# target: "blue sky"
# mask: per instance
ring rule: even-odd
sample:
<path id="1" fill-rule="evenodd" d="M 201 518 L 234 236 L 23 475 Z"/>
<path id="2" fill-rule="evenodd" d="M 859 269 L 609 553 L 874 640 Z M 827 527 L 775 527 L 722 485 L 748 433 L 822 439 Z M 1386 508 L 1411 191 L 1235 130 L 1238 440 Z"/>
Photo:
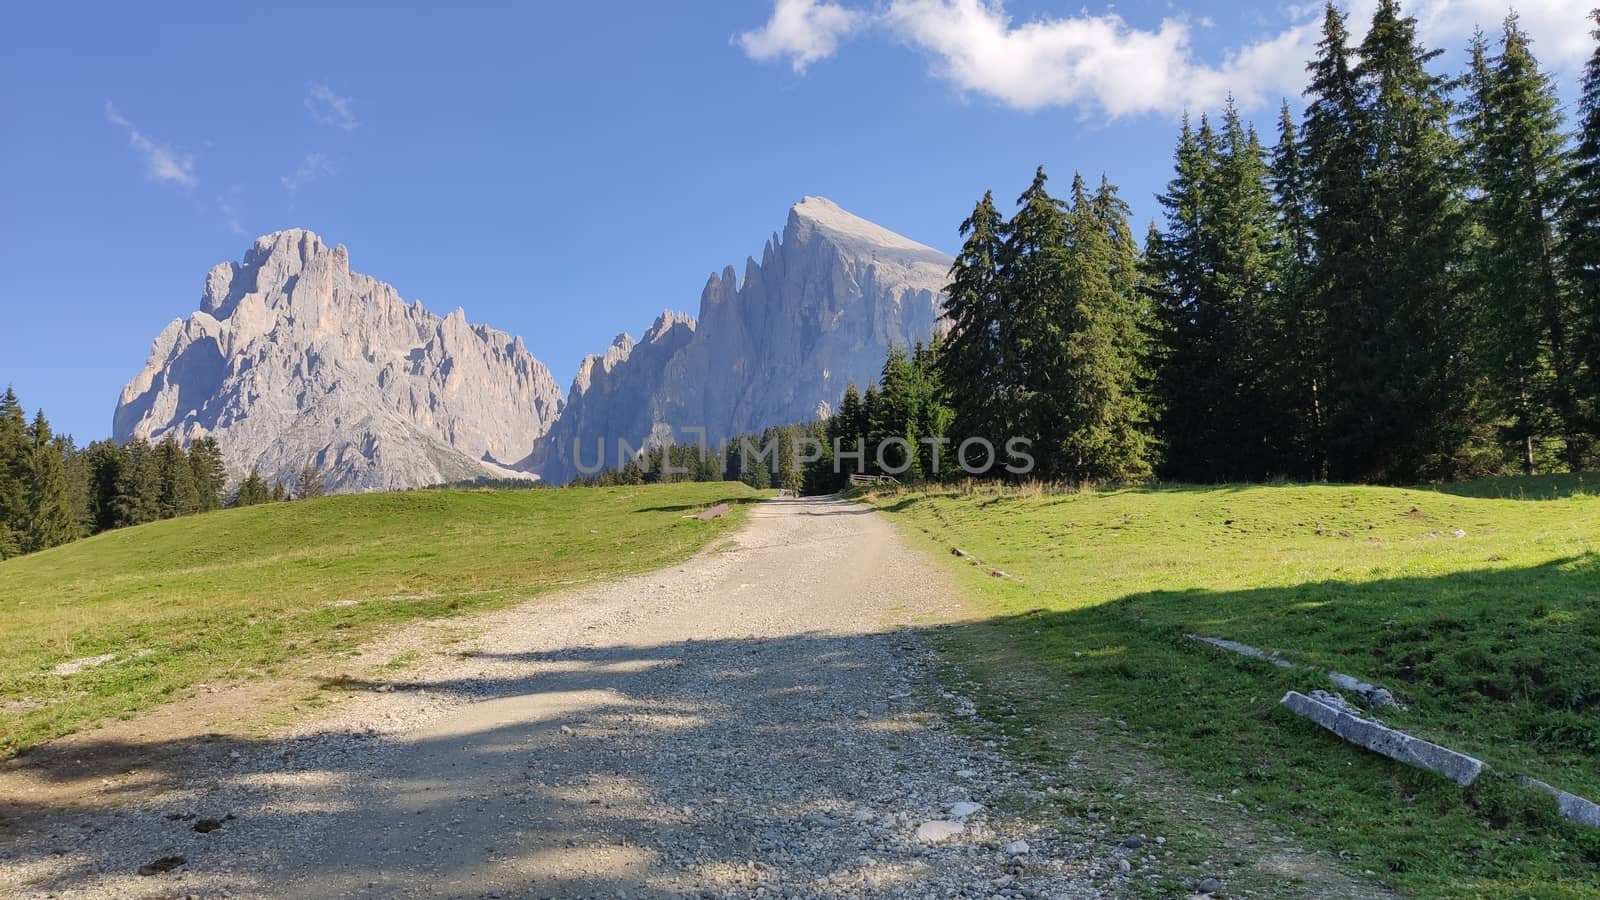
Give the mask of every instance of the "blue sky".
<path id="1" fill-rule="evenodd" d="M 664 307 L 695 311 L 706 274 L 758 252 L 795 200 L 812 193 L 947 252 L 957 245 L 956 226 L 987 187 L 1009 203 L 1041 162 L 1063 184 L 1075 169 L 1119 183 L 1142 221 L 1155 213 L 1152 196 L 1167 178 L 1175 124 L 1183 109 L 1212 109 L 1232 89 L 1268 129 L 1280 97 L 1298 94 L 1314 8 L 1271 3 L 1125 2 L 1114 6 L 989 0 L 708 0 L 704 2 L 462 5 L 30 4 L 11 10 L 0 43 L 0 310 L 0 378 L 81 441 L 106 436 L 120 387 L 139 370 L 159 329 L 196 308 L 204 273 L 217 262 L 238 258 L 258 233 L 303 226 L 350 248 L 353 268 L 384 280 L 441 314 L 461 305 L 471 318 L 520 335 L 565 387 L 583 354 L 602 350 L 618 330 L 639 334 Z M 1577 0 L 1528 0 L 1518 7 L 1569 99 L 1590 44 Z M 1474 22 L 1496 26 L 1506 6 L 1494 0 L 1417 0 L 1410 4 L 1432 42 L 1458 52 Z"/>

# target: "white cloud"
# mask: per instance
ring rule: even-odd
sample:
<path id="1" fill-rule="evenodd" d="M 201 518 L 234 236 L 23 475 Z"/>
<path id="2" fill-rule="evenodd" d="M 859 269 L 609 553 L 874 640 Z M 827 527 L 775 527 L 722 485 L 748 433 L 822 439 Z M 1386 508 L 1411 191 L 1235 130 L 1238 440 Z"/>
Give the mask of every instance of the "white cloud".
<path id="1" fill-rule="evenodd" d="M 1003 0 L 890 0 L 881 12 L 871 14 L 830 5 L 821 7 L 808 0 L 776 0 L 773 17 L 764 29 L 738 38 L 752 58 L 791 57 L 797 71 L 836 52 L 839 33 L 871 26 L 932 55 L 934 73 L 961 91 L 980 94 L 1023 111 L 1068 105 L 1117 117 L 1217 106 L 1230 91 L 1246 109 L 1302 92 L 1306 84 L 1306 67 L 1320 32 L 1321 3 L 1284 4 L 1279 21 L 1293 23 L 1225 52 L 1216 61 L 1201 60 L 1191 44 L 1192 29 L 1210 26 L 1205 19 L 1166 18 L 1153 28 L 1134 27 L 1115 13 L 1073 15 L 1016 22 L 1006 13 Z M 1585 4 L 1572 0 L 1516 0 L 1523 28 L 1531 35 L 1542 61 L 1559 72 L 1575 73 L 1594 48 Z M 1418 19 L 1421 39 L 1432 48 L 1460 50 L 1476 25 L 1493 34 L 1505 16 L 1508 0 L 1408 0 L 1403 10 Z M 1375 0 L 1351 0 L 1350 29 L 1359 41 L 1376 5 Z M 808 24 L 810 11 L 828 9 L 837 29 L 821 34 Z"/>
<path id="2" fill-rule="evenodd" d="M 868 16 L 833 3 L 814 0 L 775 0 L 773 15 L 763 27 L 737 35 L 734 39 L 750 58 L 763 61 L 788 57 L 795 72 L 802 73 L 810 63 L 832 57 L 842 39 L 868 21 Z"/>
<path id="3" fill-rule="evenodd" d="M 181 153 L 169 146 L 152 140 L 136 128 L 132 122 L 119 113 L 111 102 L 107 101 L 103 110 L 107 121 L 127 131 L 130 144 L 143 160 L 150 177 L 158 181 L 171 182 L 186 188 L 193 188 L 198 184 L 192 157 Z"/>
<path id="4" fill-rule="evenodd" d="M 334 168 L 326 154 L 318 152 L 307 153 L 294 172 L 280 177 L 280 181 L 290 194 L 295 194 L 304 186 L 322 177 L 333 174 Z"/>
<path id="5" fill-rule="evenodd" d="M 1406 13 L 1417 18 L 1420 36 L 1430 46 L 1457 49 L 1463 48 L 1474 27 L 1479 25 L 1493 39 L 1510 9 L 1514 7 L 1519 14 L 1521 27 L 1532 37 L 1534 51 L 1543 65 L 1568 73 L 1576 73 L 1595 48 L 1589 11 L 1595 5 L 1577 0 L 1411 0 L 1402 6 Z M 1361 34 L 1370 20 L 1374 4 L 1369 0 L 1352 3 L 1351 31 Z"/>
<path id="6" fill-rule="evenodd" d="M 337 128 L 349 133 L 357 129 L 360 123 L 354 113 L 352 98 L 339 95 L 324 83 L 313 83 L 308 86 L 308 91 L 303 103 L 317 123 Z"/>
<path id="7" fill-rule="evenodd" d="M 983 94 L 1025 111 L 1051 106 L 1097 107 L 1111 117 L 1157 112 L 1174 113 L 1192 106 L 1215 106 L 1232 90 L 1247 107 L 1263 101 L 1267 92 L 1297 91 L 1314 34 L 1310 25 L 1298 25 L 1269 38 L 1232 51 L 1216 66 L 1196 58 L 1191 43 L 1191 22 L 1169 17 L 1153 30 L 1133 27 L 1114 13 L 1012 23 L 999 0 L 893 0 L 882 21 L 894 33 L 935 56 L 935 72 L 962 90 Z"/>

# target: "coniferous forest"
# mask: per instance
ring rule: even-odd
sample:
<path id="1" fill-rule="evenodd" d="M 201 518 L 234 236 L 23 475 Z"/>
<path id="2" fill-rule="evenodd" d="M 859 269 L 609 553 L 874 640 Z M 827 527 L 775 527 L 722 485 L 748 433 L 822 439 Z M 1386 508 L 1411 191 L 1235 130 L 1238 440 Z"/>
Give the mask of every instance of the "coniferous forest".
<path id="1" fill-rule="evenodd" d="M 1197 482 L 1286 479 L 1413 483 L 1518 471 L 1577 470 L 1593 464 L 1600 397 L 1600 47 L 1587 66 L 1574 122 L 1565 121 L 1554 86 L 1512 13 L 1497 34 L 1472 41 L 1469 71 L 1452 79 L 1430 69 L 1439 51 L 1421 45 L 1398 0 L 1384 0 L 1359 40 L 1338 8 L 1327 6 L 1302 118 L 1283 105 L 1270 146 L 1230 102 L 1220 113 L 1185 120 L 1175 145 L 1173 174 L 1142 250 L 1129 236 L 1128 207 L 1105 179 L 1092 188 L 1076 176 L 1063 196 L 1054 196 L 1041 169 L 1007 218 L 987 193 L 964 223 L 947 306 L 949 333 L 936 350 L 939 394 L 952 412 L 949 437 L 1022 435 L 1033 441 L 1037 479 L 1128 483 L 1150 476 Z M 861 402 L 869 409 L 847 434 L 895 433 L 916 435 L 886 369 L 885 385 L 843 398 L 840 419 Z"/>
<path id="2" fill-rule="evenodd" d="M 228 504 L 241 505 L 288 499 L 289 493 L 282 484 L 270 485 L 252 471 L 232 498 L 225 498 L 227 477 L 218 443 L 214 438 L 198 438 L 186 448 L 171 436 L 155 443 L 137 439 L 121 446 L 110 440 L 95 441 L 80 449 L 70 435 L 55 435 L 42 409 L 30 421 L 15 392 L 9 388 L 0 397 L 0 559 L 50 548 L 106 530 L 218 509 Z M 313 477 L 313 496 L 320 492 L 320 478 L 310 466 Z"/>

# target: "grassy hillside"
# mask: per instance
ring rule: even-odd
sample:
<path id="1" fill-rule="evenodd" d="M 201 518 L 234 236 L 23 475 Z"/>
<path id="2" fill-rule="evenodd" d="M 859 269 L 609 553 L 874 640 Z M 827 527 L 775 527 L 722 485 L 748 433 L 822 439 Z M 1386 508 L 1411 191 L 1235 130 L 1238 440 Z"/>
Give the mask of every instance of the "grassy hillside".
<path id="1" fill-rule="evenodd" d="M 145 709 L 191 684 L 257 676 L 309 655 L 347 648 L 372 635 L 377 626 L 524 599 L 564 584 L 643 571 L 685 557 L 743 521 L 739 504 L 730 515 L 703 522 L 686 514 L 719 501 L 749 499 L 756 495 L 738 483 L 693 483 L 629 488 L 503 491 L 434 491 L 335 497 L 222 511 L 120 530 L 0 564 L 0 756 L 73 729 L 92 719 Z M 116 659 L 66 675 L 51 672 L 59 664 L 109 654 Z"/>
<path id="2" fill-rule="evenodd" d="M 1547 800 L 1496 776 L 1464 789 L 1353 748 L 1276 706 L 1285 690 L 1330 687 L 1313 673 L 1280 669 L 1187 641 L 1186 632 L 1228 638 L 1276 650 L 1297 661 L 1351 673 L 1399 691 L 1409 707 L 1385 720 L 1440 742 L 1480 755 L 1501 772 L 1526 772 L 1594 800 L 1600 797 L 1600 497 L 1583 496 L 1578 478 L 1496 480 L 1440 490 L 1321 486 L 1171 488 L 1050 496 L 989 493 L 884 495 L 874 502 L 956 567 L 985 620 L 952 636 L 980 678 L 996 685 L 1015 664 L 1044 670 L 1049 696 L 1022 698 L 1026 716 L 1096 722 L 1111 737 L 1149 748 L 1204 789 L 1271 815 L 1304 838 L 1409 893 L 1454 896 L 1600 896 L 1600 834 L 1554 819 Z M 1020 583 L 995 578 L 950 556 L 953 544 L 1022 579 Z"/>

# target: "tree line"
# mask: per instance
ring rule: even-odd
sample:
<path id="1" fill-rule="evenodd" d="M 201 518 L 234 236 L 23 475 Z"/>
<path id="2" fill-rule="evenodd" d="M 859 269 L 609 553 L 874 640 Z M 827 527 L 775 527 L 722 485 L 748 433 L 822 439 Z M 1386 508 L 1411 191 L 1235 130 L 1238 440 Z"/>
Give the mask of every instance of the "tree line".
<path id="1" fill-rule="evenodd" d="M 1174 174 L 1160 200 L 1163 216 L 1138 250 L 1128 233 L 1127 208 L 1106 181 L 1092 192 L 1076 177 L 1065 200 L 1050 195 L 1041 169 L 1008 220 L 987 193 L 960 228 L 965 242 L 952 270 L 947 313 L 950 330 L 937 367 L 954 412 L 951 435 L 1024 435 L 1033 440 L 1042 479 L 1129 481 L 1152 475 L 1203 482 L 1286 478 L 1408 483 L 1520 470 L 1578 469 L 1593 464 L 1600 397 L 1600 48 L 1586 68 L 1576 133 L 1566 133 L 1556 91 L 1512 13 L 1492 43 L 1480 33 L 1471 43 L 1469 72 L 1451 80 L 1428 71 L 1438 52 L 1422 46 L 1397 0 L 1382 0 L 1364 40 L 1354 44 L 1339 9 L 1327 6 L 1301 121 L 1284 105 L 1270 150 L 1229 101 L 1218 120 L 1185 120 L 1176 144 Z"/>
<path id="2" fill-rule="evenodd" d="M 209 511 L 228 505 L 242 506 L 291 499 L 286 485 L 266 480 L 253 469 L 229 497 L 221 449 L 214 437 L 199 438 L 184 447 L 172 435 L 154 443 L 138 438 L 123 445 L 99 439 L 80 449 L 70 435 L 55 435 L 42 409 L 29 421 L 15 392 L 9 387 L 0 398 L 0 559 L 45 549 L 107 530 Z M 309 462 L 297 481 L 295 496 L 321 496 L 325 491 L 320 470 Z"/>

